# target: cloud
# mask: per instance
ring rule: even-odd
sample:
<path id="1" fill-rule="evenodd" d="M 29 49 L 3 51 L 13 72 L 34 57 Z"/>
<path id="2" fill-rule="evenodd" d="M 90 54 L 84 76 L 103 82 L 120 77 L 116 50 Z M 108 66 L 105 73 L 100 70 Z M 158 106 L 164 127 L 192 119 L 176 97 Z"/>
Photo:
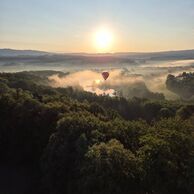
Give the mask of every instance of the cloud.
<path id="1" fill-rule="evenodd" d="M 84 70 L 71 73 L 63 77 L 60 77 L 56 74 L 49 77 L 52 87 L 68 87 L 70 86 L 76 88 L 82 88 L 83 90 L 95 93 L 98 95 L 108 94 L 111 96 L 115 95 L 115 91 L 122 91 L 123 94 L 129 97 L 133 94 L 133 88 L 137 88 L 141 91 L 148 89 L 152 92 L 156 92 L 163 93 L 167 99 L 173 99 L 177 97 L 177 96 L 166 89 L 165 81 L 168 74 L 172 74 L 177 75 L 184 71 L 189 72 L 194 70 L 194 60 L 187 60 L 183 61 L 165 62 L 161 63 L 147 64 L 147 66 L 140 66 L 125 68 L 109 70 L 110 77 L 105 81 L 101 75 L 102 71 L 97 68 L 97 70 Z"/>
<path id="2" fill-rule="evenodd" d="M 60 77 L 56 74 L 49 77 L 49 81 L 50 80 L 53 87 L 70 87 L 68 86 L 75 87 L 81 87 L 86 91 L 92 92 L 98 94 L 98 95 L 103 94 L 115 95 L 114 94 L 115 90 L 113 89 L 116 87 L 134 84 L 134 83 L 141 82 L 143 81 L 142 77 L 138 75 L 133 75 L 127 74 L 121 69 L 115 69 L 117 70 L 112 70 L 108 73 L 110 74 L 109 78 L 105 81 L 102 76 L 100 72 L 88 70 L 80 71 L 73 73 L 63 77 Z"/>

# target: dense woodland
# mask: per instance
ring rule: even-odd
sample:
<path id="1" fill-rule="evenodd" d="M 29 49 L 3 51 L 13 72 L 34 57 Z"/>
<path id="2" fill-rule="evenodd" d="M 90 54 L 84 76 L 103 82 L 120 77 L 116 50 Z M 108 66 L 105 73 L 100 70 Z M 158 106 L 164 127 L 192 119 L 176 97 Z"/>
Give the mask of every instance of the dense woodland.
<path id="1" fill-rule="evenodd" d="M 190 194 L 194 193 L 194 102 L 190 101 L 185 102 L 180 100 L 174 101 L 145 99 L 136 97 L 129 99 L 118 97 L 100 96 L 87 92 L 70 88 L 53 88 L 49 86 L 49 81 L 46 77 L 53 72 L 23 72 L 19 73 L 0 73 L 0 153 L 1 157 L 0 164 L 0 178 L 1 184 L 0 193 L 9 194 L 113 194 Z"/>
<path id="2" fill-rule="evenodd" d="M 194 73 L 189 73 L 183 72 L 183 73 L 177 76 L 172 75 L 168 75 L 166 82 L 167 88 L 173 92 L 174 92 L 179 95 L 182 99 L 187 100 L 194 100 Z"/>

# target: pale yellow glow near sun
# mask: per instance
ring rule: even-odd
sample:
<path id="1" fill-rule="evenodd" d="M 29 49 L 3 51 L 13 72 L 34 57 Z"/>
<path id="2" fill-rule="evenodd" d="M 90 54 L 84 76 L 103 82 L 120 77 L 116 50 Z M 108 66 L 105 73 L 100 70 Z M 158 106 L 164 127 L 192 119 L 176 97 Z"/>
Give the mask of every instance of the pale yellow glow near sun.
<path id="1" fill-rule="evenodd" d="M 94 36 L 95 42 L 95 46 L 99 52 L 106 52 L 110 51 L 112 42 L 113 40 L 113 35 L 108 29 L 104 28 L 101 28 L 103 29 L 99 29 L 95 34 L 95 38 Z"/>
<path id="2" fill-rule="evenodd" d="M 98 79 L 96 80 L 95 81 L 96 84 L 100 84 L 101 80 Z"/>

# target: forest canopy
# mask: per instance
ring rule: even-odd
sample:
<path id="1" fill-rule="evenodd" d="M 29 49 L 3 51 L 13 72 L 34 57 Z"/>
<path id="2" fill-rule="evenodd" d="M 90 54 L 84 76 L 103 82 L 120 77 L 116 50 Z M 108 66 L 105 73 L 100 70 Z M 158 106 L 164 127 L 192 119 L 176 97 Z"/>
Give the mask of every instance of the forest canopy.
<path id="1" fill-rule="evenodd" d="M 70 87 L 65 88 L 59 87 L 54 88 L 50 86 L 48 76 L 57 73 L 50 71 L 37 72 L 0 73 L 0 142 L 1 166 L 5 173 L 0 174 L 0 179 L 4 186 L 0 187 L 1 192 L 28 194 L 42 193 L 49 194 L 78 194 L 129 194 L 170 194 L 174 193 L 181 194 L 192 194 L 194 190 L 194 106 L 193 101 L 187 102 L 179 100 L 175 101 L 169 101 L 162 98 L 141 98 L 137 97 L 127 98 L 120 96 L 99 95 Z M 167 83 L 168 87 L 182 88 L 183 81 L 187 89 L 190 93 L 192 88 L 188 81 L 193 75 L 183 73 L 180 84 L 176 77 L 168 76 Z M 13 182 L 3 174 L 15 175 L 17 181 Z M 56 72 L 62 76 L 67 74 L 60 72 Z"/>
<path id="2" fill-rule="evenodd" d="M 183 99 L 185 100 L 189 100 L 194 99 L 194 73 L 189 73 L 183 72 L 183 73 L 177 76 L 176 76 L 169 74 L 166 81 L 166 85 L 168 89 L 177 94 Z"/>

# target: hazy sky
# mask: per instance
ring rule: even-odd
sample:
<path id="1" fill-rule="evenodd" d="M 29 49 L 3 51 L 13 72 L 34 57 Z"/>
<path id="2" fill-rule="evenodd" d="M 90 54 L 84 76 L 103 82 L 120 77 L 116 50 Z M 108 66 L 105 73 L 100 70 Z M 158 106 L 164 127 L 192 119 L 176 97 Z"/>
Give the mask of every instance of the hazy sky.
<path id="1" fill-rule="evenodd" d="M 0 48 L 33 49 L 50 51 L 69 52 L 97 52 L 94 42 L 94 34 L 103 26 L 112 34 L 113 40 L 108 52 L 136 51 L 151 51 L 168 50 L 189 49 L 194 48 L 194 0 L 0 0 Z"/>

